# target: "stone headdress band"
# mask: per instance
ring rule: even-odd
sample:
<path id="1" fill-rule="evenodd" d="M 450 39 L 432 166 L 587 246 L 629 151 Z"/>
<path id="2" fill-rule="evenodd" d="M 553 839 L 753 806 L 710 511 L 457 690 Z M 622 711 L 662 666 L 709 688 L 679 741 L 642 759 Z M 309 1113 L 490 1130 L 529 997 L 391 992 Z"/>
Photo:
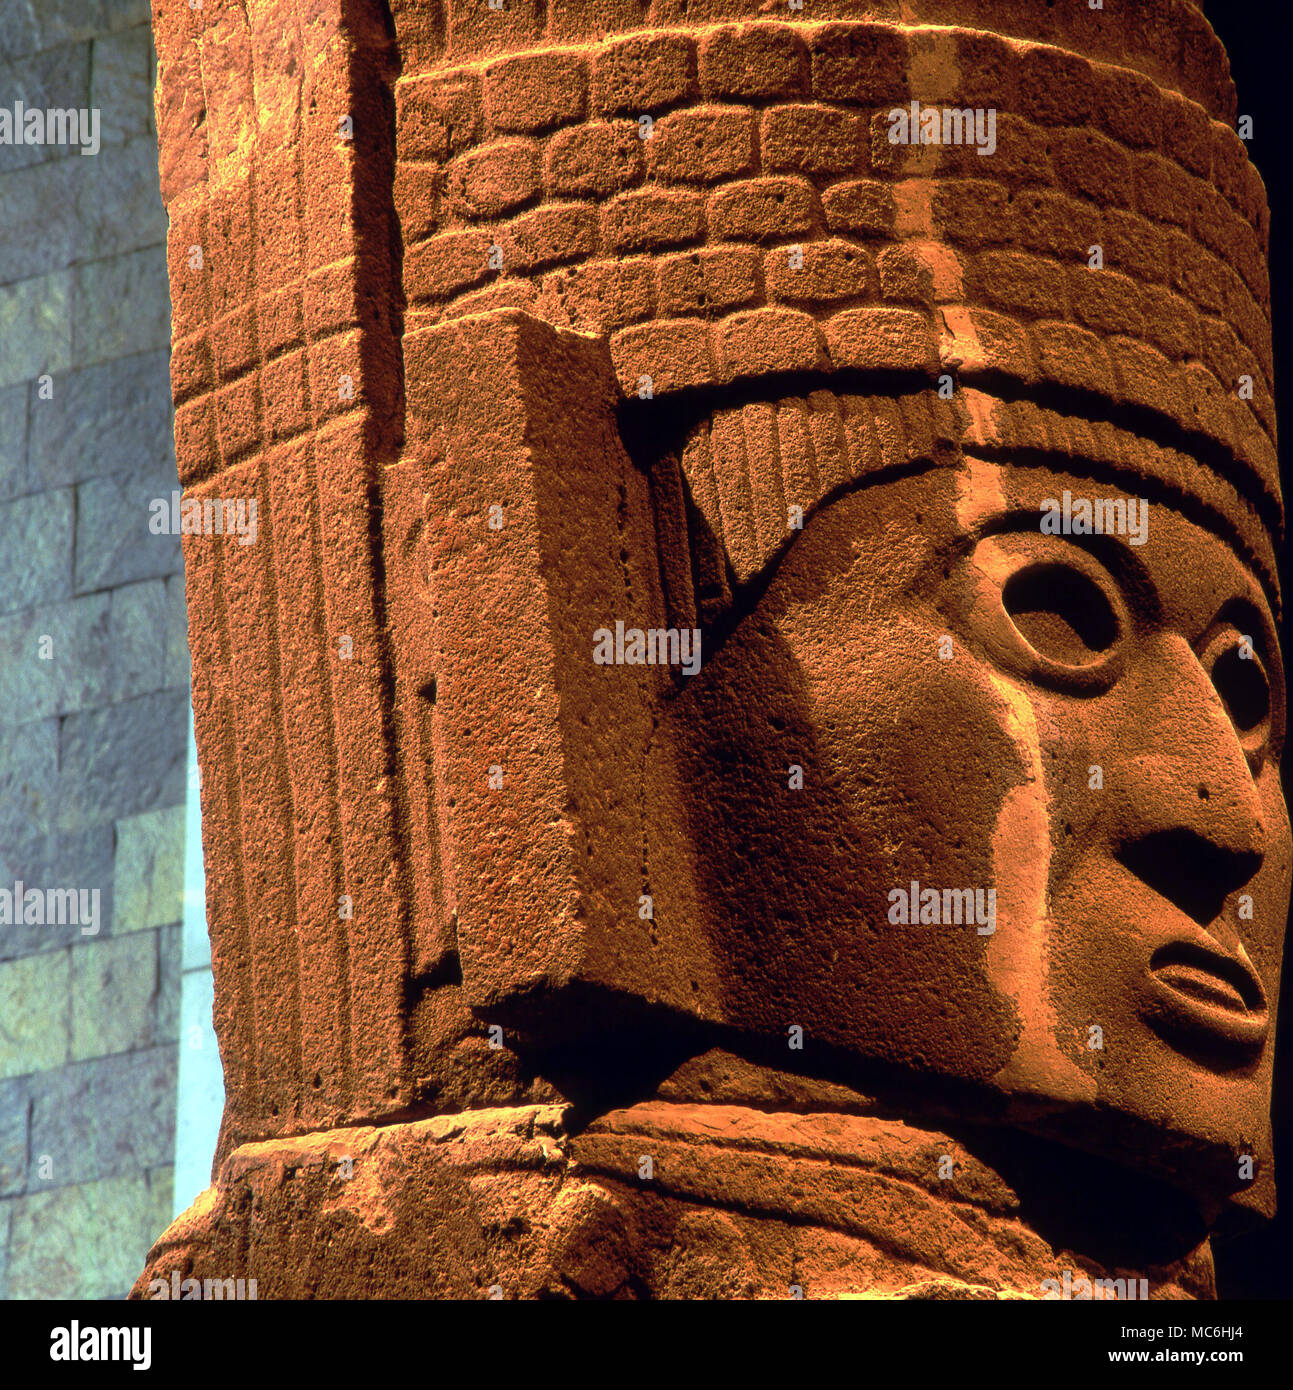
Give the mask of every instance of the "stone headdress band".
<path id="1" fill-rule="evenodd" d="M 893 389 L 882 395 L 860 383 L 852 390 L 837 382 L 793 393 L 752 390 L 740 404 L 722 400 L 709 409 L 703 392 L 692 413 L 678 414 L 676 430 L 659 435 L 630 417 L 629 436 L 655 436 L 656 447 L 641 445 L 638 458 L 651 472 L 662 539 L 661 566 L 674 572 L 670 590 L 678 624 L 707 626 L 727 620 L 741 590 L 756 590 L 769 565 L 784 552 L 816 510 L 858 485 L 883 482 L 928 467 L 956 467 L 967 453 L 1008 466 L 1047 464 L 1176 508 L 1222 537 L 1251 566 L 1277 612 L 1280 603 L 1275 553 L 1266 518 L 1228 478 L 1193 451 L 1163 444 L 1157 436 L 1114 421 L 966 388 L 949 401 L 931 389 Z M 677 573 L 679 554 L 692 555 L 690 574 Z"/>

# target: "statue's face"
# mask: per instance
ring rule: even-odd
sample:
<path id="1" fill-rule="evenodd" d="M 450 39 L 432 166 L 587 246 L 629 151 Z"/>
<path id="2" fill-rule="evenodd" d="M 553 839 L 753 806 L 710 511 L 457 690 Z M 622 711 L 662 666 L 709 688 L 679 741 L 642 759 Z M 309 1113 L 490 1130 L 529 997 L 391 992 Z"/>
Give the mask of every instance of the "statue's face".
<path id="1" fill-rule="evenodd" d="M 697 680 L 701 717 L 720 725 L 722 707 L 740 709 L 740 729 L 708 734 L 706 755 L 724 795 L 710 798 L 711 890 L 725 904 L 714 920 L 732 983 L 727 1003 L 732 1021 L 782 1036 L 796 1022 L 817 1041 L 918 1073 L 978 1083 L 1029 1121 L 1083 1117 L 1077 1140 L 1096 1142 L 1105 1115 L 1114 1143 L 1145 1121 L 1170 1151 L 1172 1134 L 1219 1165 L 1207 1184 L 1239 1187 L 1233 1154 L 1267 1157 L 1274 1018 L 1290 880 L 1290 830 L 1278 772 L 1285 696 L 1274 622 L 1260 586 L 1230 545 L 1163 504 L 1150 504 L 1144 544 L 1127 537 L 1041 534 L 1040 519 L 1047 498 L 1133 498 L 1087 478 L 967 461 L 962 471 L 940 470 L 847 496 L 807 523 L 761 601 Z M 995 910 L 987 922 L 903 921 L 914 879 L 921 889 L 943 889 L 994 890 Z M 803 767 L 803 789 L 793 788 L 792 763 Z"/>

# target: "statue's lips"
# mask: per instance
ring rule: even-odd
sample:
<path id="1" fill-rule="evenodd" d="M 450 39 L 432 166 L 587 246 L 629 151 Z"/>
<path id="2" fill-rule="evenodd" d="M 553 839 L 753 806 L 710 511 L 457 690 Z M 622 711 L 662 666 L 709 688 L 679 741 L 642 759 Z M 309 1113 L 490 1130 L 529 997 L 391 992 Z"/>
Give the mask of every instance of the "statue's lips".
<path id="1" fill-rule="evenodd" d="M 1241 1046 L 1257 1048 L 1265 1041 L 1269 1027 L 1268 1005 L 1262 984 L 1249 965 L 1239 957 L 1209 949 L 1194 942 L 1176 941 L 1159 948 L 1151 959 L 1149 973 L 1156 1001 L 1164 1019 L 1191 1032 L 1202 1031 Z"/>

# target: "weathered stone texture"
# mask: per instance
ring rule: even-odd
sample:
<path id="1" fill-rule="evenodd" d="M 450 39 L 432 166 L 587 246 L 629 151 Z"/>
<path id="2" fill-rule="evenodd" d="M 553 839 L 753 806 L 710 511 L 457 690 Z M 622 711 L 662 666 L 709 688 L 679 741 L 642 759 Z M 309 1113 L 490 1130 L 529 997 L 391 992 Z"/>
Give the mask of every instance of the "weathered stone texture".
<path id="1" fill-rule="evenodd" d="M 70 866 L 75 866 L 76 888 L 99 893 L 101 931 L 106 931 L 113 918 L 114 878 L 114 826 L 110 823 L 101 823 L 82 830 L 68 832 L 10 831 L 0 852 L 0 880 L 11 887 L 17 879 L 29 885 L 64 885 Z M 18 958 L 37 952 L 60 950 L 87 940 L 79 921 L 60 924 L 36 923 L 8 926 L 0 935 L 0 960 Z"/>
<path id="2" fill-rule="evenodd" d="M 1227 60 L 1197 6 L 1177 0 L 1109 10 L 948 0 L 856 7 L 831 0 L 777 19 L 751 1 L 514 6 L 320 3 L 314 27 L 269 36 L 239 4 L 156 14 L 179 473 L 191 499 L 255 498 L 264 522 L 257 545 L 184 537 L 215 991 L 228 1097 L 215 1185 L 159 1241 L 135 1294 L 171 1266 L 255 1276 L 272 1296 L 793 1296 L 1039 1297 L 1067 1255 L 1045 1211 L 1089 1212 L 1096 1164 L 1114 1263 L 1074 1254 L 1095 1277 L 1153 1277 L 1157 1298 L 1213 1295 L 1208 1229 L 1224 1209 L 1270 1215 L 1272 1035 L 1293 855 L 1273 758 L 1272 686 L 1238 677 L 1241 611 L 1273 666 L 1283 511 L 1275 449 L 1266 194 L 1237 141 Z M 1087 488 L 1153 508 L 1153 531 L 1116 561 L 1037 526 L 1047 498 Z M 996 884 L 991 929 L 889 911 L 888 884 Z M 624 630 L 703 639 L 704 663 L 630 656 Z M 991 109 L 993 140 L 966 138 L 964 105 Z M 1161 1222 L 1171 1250 L 1149 1261 L 1136 1234 Z M 262 1221 L 257 1268 L 243 1261 L 248 1210 Z M 285 1252 L 327 1234 L 307 1275 Z M 922 139 L 921 107 L 963 138 Z M 1255 1180 L 1236 1179 L 1240 1152 L 1260 1154 Z M 1093 1018 L 1118 1045 L 1088 1042 Z"/>
<path id="3" fill-rule="evenodd" d="M 184 832 L 184 808 L 174 807 L 122 819 L 117 822 L 117 844 L 114 865 L 114 928 L 117 933 L 143 930 L 175 923 L 182 919 Z"/>
<path id="4" fill-rule="evenodd" d="M 4 1217 L 9 1221 L 7 1288 L 12 1299 L 46 1298 L 52 1289 L 65 1298 L 114 1299 L 122 1297 L 137 1273 L 135 1251 L 167 1223 L 171 1202 L 171 1171 L 168 1165 L 41 1192 L 30 1192 L 3 1205 Z"/>
<path id="5" fill-rule="evenodd" d="M 63 270 L 13 284 L 0 285 L 0 340 L 4 345 L 0 360 L 0 386 L 28 382 L 42 374 L 64 371 L 71 366 L 73 359 L 73 274 Z"/>
<path id="6" fill-rule="evenodd" d="M 72 577 L 74 510 L 72 492 L 61 488 L 0 505 L 0 523 L 9 542 L 0 565 L 0 603 L 6 613 L 69 598 L 72 592 Z"/>
<path id="7" fill-rule="evenodd" d="M 186 739 L 186 697 L 183 691 L 167 690 L 68 716 L 60 726 L 60 829 L 73 829 L 122 815 L 130 816 L 156 807 L 181 804 L 184 796 Z"/>
<path id="8" fill-rule="evenodd" d="M 8 1079 L 0 1083 L 0 1197 L 8 1197 L 24 1191 L 28 1158 L 31 1105 L 27 1081 L 23 1079 Z"/>
<path id="9" fill-rule="evenodd" d="M 90 1061 L 76 1062 L 58 1071 L 43 1074 L 30 1085 L 27 1191 L 32 1193 L 166 1165 L 173 1148 L 176 1051 L 167 1045 Z M 41 1156 L 51 1157 L 52 1176 L 41 1177 Z"/>
<path id="10" fill-rule="evenodd" d="M 7 1077 L 20 1076 L 62 1066 L 68 1057 L 68 1036 L 70 965 L 67 952 L 44 952 L 0 963 L 0 1002 L 3 1006 L 6 1046 L 0 1060 L 0 1073 Z"/>

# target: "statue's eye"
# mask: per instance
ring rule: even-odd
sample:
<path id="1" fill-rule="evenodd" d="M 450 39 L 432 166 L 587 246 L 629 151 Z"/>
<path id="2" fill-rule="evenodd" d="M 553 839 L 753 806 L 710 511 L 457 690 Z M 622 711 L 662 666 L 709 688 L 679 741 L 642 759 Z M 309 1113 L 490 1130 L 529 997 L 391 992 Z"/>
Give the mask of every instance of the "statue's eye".
<path id="1" fill-rule="evenodd" d="M 1266 670 L 1249 637 L 1229 628 L 1204 648 L 1203 663 L 1246 750 L 1251 752 L 1266 739 L 1272 708 L 1271 690 Z"/>
<path id="2" fill-rule="evenodd" d="M 1270 713 L 1270 693 L 1265 674 L 1255 656 L 1245 660 L 1239 646 L 1234 646 L 1219 657 L 1212 670 L 1212 679 L 1237 729 L 1242 733 L 1254 731 L 1264 723 Z"/>
<path id="3" fill-rule="evenodd" d="M 1063 563 L 1032 563 L 1010 575 L 1002 588 L 1002 602 L 1006 612 L 1027 643 L 1042 657 L 1063 667 L 1082 668 L 1100 662 L 1115 644 L 1119 635 L 1119 622 L 1111 604 L 1099 584 L 1086 573 Z"/>
<path id="4" fill-rule="evenodd" d="M 968 634 L 1002 669 L 1048 688 L 1075 695 L 1097 694 L 1111 688 L 1123 672 L 1134 623 L 1118 581 L 1097 556 L 1071 543 L 1023 531 L 982 537 L 961 573 L 955 600 Z"/>

